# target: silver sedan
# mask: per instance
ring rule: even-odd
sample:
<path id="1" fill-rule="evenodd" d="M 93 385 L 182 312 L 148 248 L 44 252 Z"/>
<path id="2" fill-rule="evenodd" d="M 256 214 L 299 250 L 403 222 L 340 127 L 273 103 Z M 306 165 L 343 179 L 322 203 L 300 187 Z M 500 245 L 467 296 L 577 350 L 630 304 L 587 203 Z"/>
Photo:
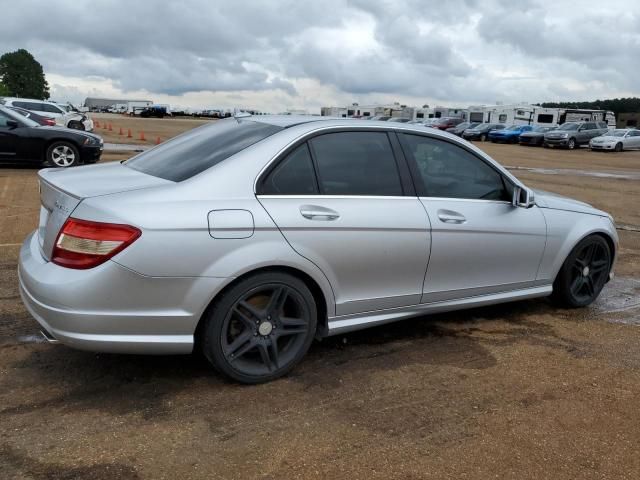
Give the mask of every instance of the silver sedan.
<path id="1" fill-rule="evenodd" d="M 636 149 L 640 148 L 640 130 L 636 129 L 616 129 L 610 131 L 603 135 L 594 138 L 590 141 L 589 145 L 592 150 L 610 150 L 618 152 L 629 149 Z"/>
<path id="2" fill-rule="evenodd" d="M 216 368 L 237 381 L 249 383 L 268 381 L 287 373 L 305 354 L 313 339 L 425 314 L 551 295 L 565 307 L 582 307 L 592 303 L 610 277 L 619 241 L 611 216 L 584 203 L 543 192 L 534 192 L 475 146 L 448 133 L 407 124 L 312 117 L 259 117 L 230 118 L 192 130 L 129 160 L 68 169 L 46 169 L 39 172 L 41 199 L 39 228 L 25 239 L 20 256 L 19 277 L 22 299 L 48 339 L 86 350 L 129 353 L 186 354 L 199 347 Z"/>

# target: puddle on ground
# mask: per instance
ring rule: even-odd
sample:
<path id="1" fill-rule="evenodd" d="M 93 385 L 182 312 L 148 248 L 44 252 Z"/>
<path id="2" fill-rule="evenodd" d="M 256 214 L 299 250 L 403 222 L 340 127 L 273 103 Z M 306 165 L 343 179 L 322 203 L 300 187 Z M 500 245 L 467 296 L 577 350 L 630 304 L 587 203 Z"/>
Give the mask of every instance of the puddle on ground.
<path id="1" fill-rule="evenodd" d="M 604 289 L 594 305 L 594 309 L 600 313 L 610 314 L 611 313 L 620 313 L 623 315 L 617 315 L 609 321 L 636 325 L 640 325 L 640 279 L 629 277 L 615 277 Z"/>
<path id="2" fill-rule="evenodd" d="M 507 169 L 512 170 L 522 170 L 534 173 L 553 175 L 564 175 L 583 176 L 601 178 L 621 179 L 624 180 L 640 180 L 640 173 L 628 172 L 623 173 L 618 172 L 595 171 L 572 169 L 556 169 L 531 167 L 515 166 L 506 166 Z"/>

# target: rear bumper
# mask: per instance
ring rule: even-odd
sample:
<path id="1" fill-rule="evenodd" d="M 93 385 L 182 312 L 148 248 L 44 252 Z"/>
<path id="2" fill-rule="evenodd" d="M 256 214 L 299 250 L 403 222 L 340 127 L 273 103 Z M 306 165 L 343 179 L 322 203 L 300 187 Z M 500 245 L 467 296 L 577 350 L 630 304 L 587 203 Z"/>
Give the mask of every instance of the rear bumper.
<path id="1" fill-rule="evenodd" d="M 192 351 L 196 326 L 214 292 L 221 288 L 224 279 L 195 277 L 191 278 L 159 277 L 147 277 L 127 269 L 112 261 L 88 270 L 75 270 L 64 268 L 47 261 L 41 254 L 36 235 L 32 233 L 25 241 L 20 252 L 19 271 L 20 294 L 27 309 L 51 338 L 74 348 L 93 351 L 120 353 L 151 354 L 186 354 Z"/>

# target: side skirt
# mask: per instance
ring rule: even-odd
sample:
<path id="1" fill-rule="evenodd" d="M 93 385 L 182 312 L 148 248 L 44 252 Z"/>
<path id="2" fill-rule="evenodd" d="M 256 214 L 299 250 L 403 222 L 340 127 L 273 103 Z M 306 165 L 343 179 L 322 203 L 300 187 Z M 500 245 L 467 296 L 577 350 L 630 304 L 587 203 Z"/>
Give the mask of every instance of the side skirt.
<path id="1" fill-rule="evenodd" d="M 495 294 L 475 296 L 462 299 L 444 301 L 421 304 L 405 307 L 332 317 L 328 319 L 328 336 L 344 333 L 408 318 L 434 313 L 438 313 L 515 301 L 548 296 L 552 293 L 552 285 L 545 285 Z"/>

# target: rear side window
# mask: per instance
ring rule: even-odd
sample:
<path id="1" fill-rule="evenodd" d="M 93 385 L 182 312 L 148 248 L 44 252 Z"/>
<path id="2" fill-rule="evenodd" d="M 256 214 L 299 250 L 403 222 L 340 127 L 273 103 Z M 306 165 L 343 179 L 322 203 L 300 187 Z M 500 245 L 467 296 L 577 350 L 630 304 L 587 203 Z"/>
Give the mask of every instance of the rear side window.
<path id="1" fill-rule="evenodd" d="M 263 182 L 260 193 L 268 195 L 312 195 L 318 193 L 315 174 L 312 159 L 310 155 L 308 146 L 305 142 L 286 156 L 269 174 Z"/>
<path id="2" fill-rule="evenodd" d="M 321 193 L 328 195 L 360 195 L 383 196 L 403 196 L 403 191 L 397 165 L 388 136 L 383 132 L 341 132 L 321 135 L 310 140 L 317 167 L 318 177 Z"/>
<path id="3" fill-rule="evenodd" d="M 254 121 L 240 121 L 232 119 L 222 120 L 189 131 L 173 139 L 135 157 L 125 162 L 126 166 L 147 174 L 172 181 L 178 182 L 191 178 L 250 146 L 282 130 L 282 127 Z"/>
<path id="4" fill-rule="evenodd" d="M 589 122 L 584 125 L 584 129 L 585 128 L 588 130 L 592 130 L 597 128 L 595 123 L 593 123 Z"/>
<path id="5" fill-rule="evenodd" d="M 489 200 L 510 200 L 510 195 L 501 174 L 479 158 L 461 147 L 441 140 L 422 136 L 401 134 L 403 149 L 410 162 L 418 183 L 417 187 L 421 196 L 448 198 L 476 199 Z"/>

